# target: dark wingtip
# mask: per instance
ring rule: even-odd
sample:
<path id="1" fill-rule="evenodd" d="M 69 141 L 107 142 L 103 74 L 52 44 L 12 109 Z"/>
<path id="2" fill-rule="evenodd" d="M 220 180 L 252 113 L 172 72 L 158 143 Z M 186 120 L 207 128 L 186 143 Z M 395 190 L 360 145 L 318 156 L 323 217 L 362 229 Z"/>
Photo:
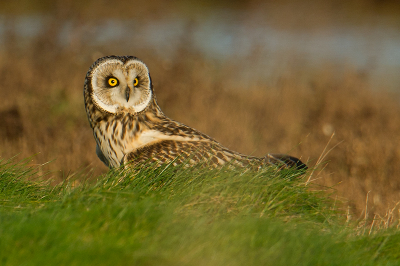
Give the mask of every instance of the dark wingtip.
<path id="1" fill-rule="evenodd" d="M 298 170 L 307 170 L 308 168 L 306 164 L 305 164 L 299 159 L 298 158 L 283 154 L 269 154 L 265 156 L 267 163 L 278 165 L 284 165 L 288 168 L 294 168 Z"/>
<path id="2" fill-rule="evenodd" d="M 289 160 L 294 163 L 293 167 L 294 167 L 298 170 L 307 170 L 308 168 L 306 164 L 304 163 L 299 159 L 295 157 L 289 156 L 287 156 L 288 160 Z"/>

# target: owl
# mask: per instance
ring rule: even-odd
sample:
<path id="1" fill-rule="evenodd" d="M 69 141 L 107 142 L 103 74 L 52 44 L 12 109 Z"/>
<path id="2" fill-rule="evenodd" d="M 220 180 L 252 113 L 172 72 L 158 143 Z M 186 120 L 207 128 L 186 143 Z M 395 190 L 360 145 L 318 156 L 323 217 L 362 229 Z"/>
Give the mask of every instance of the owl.
<path id="1" fill-rule="evenodd" d="M 281 168 L 288 168 L 307 169 L 306 165 L 298 159 L 291 156 L 279 154 L 268 154 L 264 157 L 247 156 L 228 149 L 212 138 L 190 127 L 169 118 L 162 112 L 157 102 L 148 68 L 142 61 L 133 56 L 107 56 L 97 60 L 90 68 L 87 73 L 84 85 L 84 95 L 85 107 L 90 125 L 92 129 L 96 143 L 96 153 L 103 163 L 112 169 L 122 165 L 135 167 L 140 164 L 153 163 L 157 165 L 168 163 L 175 165 L 181 164 L 192 165 L 204 163 L 211 167 L 217 167 L 225 165 L 243 167 L 250 167 L 258 169 L 264 166 L 275 165 Z"/>

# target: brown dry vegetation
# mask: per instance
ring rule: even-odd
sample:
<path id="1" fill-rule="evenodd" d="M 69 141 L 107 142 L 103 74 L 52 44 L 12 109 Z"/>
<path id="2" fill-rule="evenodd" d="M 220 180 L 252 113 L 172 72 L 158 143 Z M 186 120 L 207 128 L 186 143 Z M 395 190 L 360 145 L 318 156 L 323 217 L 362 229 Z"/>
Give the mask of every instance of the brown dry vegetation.
<path id="1" fill-rule="evenodd" d="M 115 45 L 89 47 L 84 45 L 79 27 L 95 22 L 85 20 L 84 14 L 75 14 L 76 7 L 73 1 L 58 1 L 56 5 L 47 4 L 44 9 L 51 14 L 47 29 L 29 44 L 19 44 L 12 31 L 12 16 L 8 17 L 11 30 L 7 34 L 7 40 L 0 51 L 0 159 L 7 159 L 17 155 L 19 159 L 35 155 L 32 159 L 32 164 L 39 165 L 50 162 L 40 167 L 45 171 L 50 171 L 50 176 L 59 181 L 71 174 L 86 169 L 93 169 L 94 176 L 108 170 L 95 156 L 95 143 L 85 113 L 82 93 L 85 74 L 90 65 L 100 56 L 111 54 L 129 54 L 138 56 L 149 66 L 159 104 L 165 113 L 170 117 L 200 130 L 220 141 L 223 145 L 243 153 L 261 156 L 267 152 L 285 152 L 300 157 L 313 167 L 329 142 L 328 149 L 334 147 L 323 160 L 329 162 L 323 171 L 317 171 L 313 176 L 319 184 L 336 187 L 338 195 L 349 200 L 349 204 L 357 216 L 364 210 L 367 194 L 370 190 L 368 207 L 370 212 L 383 215 L 400 200 L 400 108 L 397 95 L 370 90 L 368 83 L 368 74 L 352 69 L 350 65 L 342 79 L 335 78 L 328 61 L 325 67 L 307 73 L 307 82 L 297 82 L 305 76 L 300 70 L 303 63 L 294 61 L 288 70 L 273 79 L 277 82 L 256 82 L 236 85 L 231 76 L 258 59 L 256 53 L 245 62 L 229 61 L 219 63 L 205 58 L 198 54 L 187 39 L 181 38 L 179 52 L 171 59 L 165 60 L 150 49 L 126 49 Z M 62 29 L 62 18 L 71 19 L 78 33 L 74 42 L 61 48 L 54 38 Z M 97 14 L 103 14 L 105 9 L 98 7 Z M 143 11 L 149 14 L 154 11 L 154 7 Z M 70 7 L 66 10 L 60 7 L 64 4 Z M 154 18 L 161 13 L 157 8 Z M 87 9 L 94 3 L 83 6 Z M 248 8 L 253 8 L 254 3 L 250 3 Z"/>

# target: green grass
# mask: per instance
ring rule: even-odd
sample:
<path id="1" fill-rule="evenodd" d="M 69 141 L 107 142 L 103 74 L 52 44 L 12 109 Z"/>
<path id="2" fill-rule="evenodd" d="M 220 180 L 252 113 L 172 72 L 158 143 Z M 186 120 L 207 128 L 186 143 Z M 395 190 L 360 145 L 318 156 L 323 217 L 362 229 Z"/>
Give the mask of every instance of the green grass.
<path id="1" fill-rule="evenodd" d="M 345 223 L 345 214 L 337 210 L 334 202 L 330 200 L 326 193 L 304 185 L 304 180 L 294 172 L 269 169 L 257 173 L 226 169 L 209 171 L 199 168 L 180 168 L 168 166 L 157 168 L 143 168 L 133 173 L 121 170 L 111 171 L 96 182 L 86 183 L 72 187 L 72 181 L 53 187 L 44 182 L 28 181 L 38 174 L 23 163 L 2 162 L 0 166 L 0 265 L 399 265 L 400 233 L 394 229 L 382 230 L 369 235 L 365 233 L 358 236 L 355 226 Z"/>

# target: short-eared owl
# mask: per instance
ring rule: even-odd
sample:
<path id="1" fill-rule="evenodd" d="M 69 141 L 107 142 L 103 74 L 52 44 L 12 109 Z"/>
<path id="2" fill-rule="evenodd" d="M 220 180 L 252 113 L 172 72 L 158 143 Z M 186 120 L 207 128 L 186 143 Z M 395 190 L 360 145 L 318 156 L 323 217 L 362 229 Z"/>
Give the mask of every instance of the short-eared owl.
<path id="1" fill-rule="evenodd" d="M 110 168 L 117 167 L 123 164 L 134 164 L 149 162 L 164 163 L 171 162 L 176 165 L 184 162 L 192 164 L 201 163 L 206 163 L 214 167 L 228 163 L 237 166 L 248 166 L 260 168 L 264 165 L 277 165 L 281 167 L 294 167 L 301 169 L 307 167 L 299 159 L 286 155 L 279 155 L 268 154 L 263 158 L 248 156 L 229 150 L 210 137 L 192 128 L 166 117 L 157 104 L 148 68 L 144 63 L 134 56 L 108 56 L 99 59 L 91 66 L 86 76 L 84 87 L 84 97 L 86 110 L 90 124 L 92 128 L 97 145 L 96 152 L 99 158 Z"/>

